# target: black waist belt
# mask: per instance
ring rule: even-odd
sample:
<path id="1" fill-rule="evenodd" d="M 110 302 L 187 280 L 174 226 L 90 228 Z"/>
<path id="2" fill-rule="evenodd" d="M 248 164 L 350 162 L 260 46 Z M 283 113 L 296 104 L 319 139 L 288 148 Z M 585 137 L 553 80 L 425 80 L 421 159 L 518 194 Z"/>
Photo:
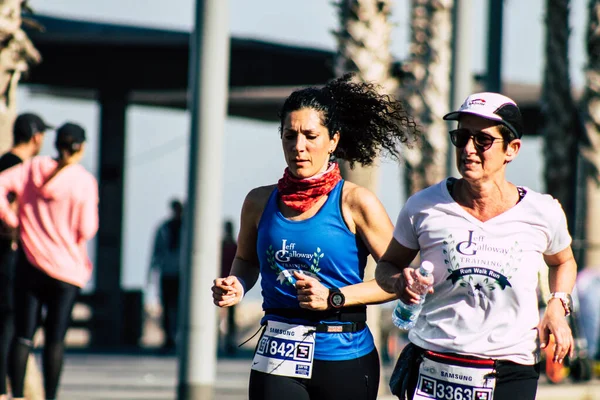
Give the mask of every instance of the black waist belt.
<path id="1" fill-rule="evenodd" d="M 293 319 L 300 319 L 316 323 L 323 321 L 355 322 L 359 322 L 365 323 L 367 318 L 366 315 L 366 306 L 354 306 L 350 307 L 347 307 L 337 310 L 316 311 L 298 308 L 268 308 L 264 310 L 266 315 L 276 315 L 284 318 Z"/>

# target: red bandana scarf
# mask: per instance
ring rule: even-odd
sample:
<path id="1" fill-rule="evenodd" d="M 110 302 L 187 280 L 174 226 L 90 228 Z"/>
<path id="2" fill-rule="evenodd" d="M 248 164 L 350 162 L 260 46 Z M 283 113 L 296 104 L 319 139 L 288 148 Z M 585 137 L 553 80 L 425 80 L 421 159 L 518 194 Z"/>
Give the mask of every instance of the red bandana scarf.
<path id="1" fill-rule="evenodd" d="M 300 179 L 294 176 L 289 172 L 289 168 L 285 169 L 284 175 L 279 181 L 277 186 L 281 199 L 285 205 L 300 212 L 304 212 L 311 208 L 322 196 L 328 194 L 336 185 L 342 179 L 339 167 L 337 163 L 330 163 L 327 171 L 309 178 L 304 179 Z"/>

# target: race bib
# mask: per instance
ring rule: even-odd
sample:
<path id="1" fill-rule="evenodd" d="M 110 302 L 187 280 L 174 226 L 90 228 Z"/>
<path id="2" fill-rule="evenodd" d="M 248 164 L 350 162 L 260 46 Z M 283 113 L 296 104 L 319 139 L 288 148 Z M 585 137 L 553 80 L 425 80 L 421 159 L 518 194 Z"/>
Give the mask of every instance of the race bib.
<path id="1" fill-rule="evenodd" d="M 310 379 L 312 375 L 315 339 L 315 327 L 311 326 L 295 325 L 272 321 L 268 321 L 266 329 L 259 342 L 252 364 L 252 369 L 258 371 L 270 374 L 300 378 Z"/>
<path id="2" fill-rule="evenodd" d="M 420 365 L 417 386 L 413 399 L 418 400 L 432 399 L 441 400 L 492 400 L 495 383 L 494 367 L 490 366 L 465 366 L 453 365 L 442 362 L 429 359 L 425 355 Z"/>

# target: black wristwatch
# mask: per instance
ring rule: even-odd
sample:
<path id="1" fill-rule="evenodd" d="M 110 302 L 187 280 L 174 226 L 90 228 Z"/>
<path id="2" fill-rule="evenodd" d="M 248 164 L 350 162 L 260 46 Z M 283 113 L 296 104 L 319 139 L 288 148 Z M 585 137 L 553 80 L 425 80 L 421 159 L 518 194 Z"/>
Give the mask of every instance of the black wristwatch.
<path id="1" fill-rule="evenodd" d="M 328 304 L 331 308 L 338 309 L 342 308 L 344 306 L 345 302 L 345 297 L 343 293 L 337 288 L 331 288 L 330 290 L 329 288 Z"/>

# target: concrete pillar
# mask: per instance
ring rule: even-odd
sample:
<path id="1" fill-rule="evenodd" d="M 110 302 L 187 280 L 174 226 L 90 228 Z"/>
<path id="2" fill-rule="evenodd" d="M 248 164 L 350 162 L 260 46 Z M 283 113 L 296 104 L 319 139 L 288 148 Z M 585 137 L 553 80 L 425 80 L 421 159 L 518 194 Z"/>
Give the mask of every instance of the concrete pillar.
<path id="1" fill-rule="evenodd" d="M 217 333 L 217 319 L 216 308 L 212 302 L 211 288 L 213 279 L 219 275 L 222 221 L 221 208 L 222 201 L 223 137 L 227 112 L 230 42 L 228 24 L 229 13 L 228 0 L 196 0 L 195 27 L 192 37 L 190 57 L 191 121 L 190 154 L 186 219 L 185 247 L 182 302 L 178 346 L 179 365 L 178 400 L 215 400 Z"/>
<path id="2" fill-rule="evenodd" d="M 92 345 L 100 347 L 115 347 L 121 345 L 123 337 L 121 303 L 121 266 L 122 251 L 125 150 L 125 142 L 127 95 L 126 91 L 100 91 L 100 98 L 99 187 L 99 228 L 97 236 L 97 246 L 95 268 L 95 287 L 93 317 Z"/>

